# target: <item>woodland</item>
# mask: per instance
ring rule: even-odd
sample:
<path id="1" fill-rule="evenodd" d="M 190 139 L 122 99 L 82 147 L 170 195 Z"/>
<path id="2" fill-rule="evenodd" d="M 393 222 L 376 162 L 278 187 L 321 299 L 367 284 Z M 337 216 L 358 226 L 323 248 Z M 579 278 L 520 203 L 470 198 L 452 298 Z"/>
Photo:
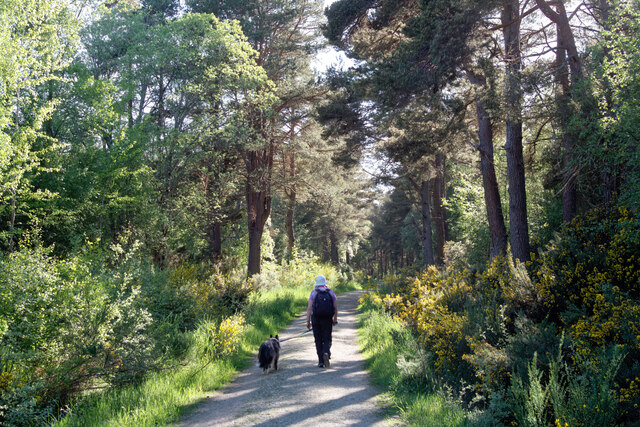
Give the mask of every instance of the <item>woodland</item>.
<path id="1" fill-rule="evenodd" d="M 363 347 L 373 377 L 386 388 L 407 425 L 636 426 L 640 412 L 640 0 L 62 0 L 2 0 L 0 6 L 0 425 L 157 425 L 176 421 L 189 401 L 153 415 L 139 410 L 154 392 L 202 381 L 229 381 L 261 337 L 286 324 L 303 306 L 316 274 L 324 274 L 336 287 L 366 289 L 361 302 Z M 326 69 L 318 64 L 319 53 L 339 52 L 347 59 Z M 439 416 L 435 411 L 429 396 L 438 397 Z"/>

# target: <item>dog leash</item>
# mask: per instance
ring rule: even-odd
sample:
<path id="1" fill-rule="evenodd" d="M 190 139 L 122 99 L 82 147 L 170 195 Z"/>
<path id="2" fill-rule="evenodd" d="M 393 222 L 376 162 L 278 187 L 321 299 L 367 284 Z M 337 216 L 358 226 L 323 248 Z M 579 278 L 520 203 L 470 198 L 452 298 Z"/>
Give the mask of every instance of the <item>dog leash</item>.
<path id="1" fill-rule="evenodd" d="M 312 331 L 313 329 L 311 328 L 295 336 L 283 339 L 280 339 L 279 342 L 282 342 L 297 338 L 302 336 Z"/>

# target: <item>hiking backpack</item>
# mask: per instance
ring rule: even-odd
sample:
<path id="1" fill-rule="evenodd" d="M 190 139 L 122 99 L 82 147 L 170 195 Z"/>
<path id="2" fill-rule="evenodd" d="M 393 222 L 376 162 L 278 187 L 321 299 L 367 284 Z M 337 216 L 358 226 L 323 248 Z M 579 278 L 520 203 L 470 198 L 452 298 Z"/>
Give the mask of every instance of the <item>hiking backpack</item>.
<path id="1" fill-rule="evenodd" d="M 334 314 L 334 305 L 332 297 L 328 290 L 320 291 L 322 290 L 317 290 L 314 301 L 314 307 L 313 312 L 314 316 L 326 318 L 327 317 L 332 317 Z"/>

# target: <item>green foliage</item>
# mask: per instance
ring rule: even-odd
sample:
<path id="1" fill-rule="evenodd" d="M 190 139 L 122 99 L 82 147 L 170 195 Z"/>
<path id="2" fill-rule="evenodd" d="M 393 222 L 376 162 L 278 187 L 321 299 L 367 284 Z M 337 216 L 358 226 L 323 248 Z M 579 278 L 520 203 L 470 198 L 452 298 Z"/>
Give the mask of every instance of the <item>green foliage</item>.
<path id="1" fill-rule="evenodd" d="M 206 301 L 207 309 L 212 313 L 228 315 L 234 314 L 242 310 L 246 307 L 250 295 L 255 289 L 254 284 L 252 280 L 243 280 L 239 282 L 232 281 L 218 274 L 213 274 L 204 284 L 204 292 L 196 297 L 197 300 Z"/>
<path id="2" fill-rule="evenodd" d="M 595 363 L 585 360 L 580 360 L 572 367 L 564 361 L 561 341 L 556 355 L 551 359 L 546 384 L 543 384 L 543 371 L 538 368 L 537 354 L 535 352 L 524 376 L 515 375 L 510 388 L 508 398 L 515 418 L 519 425 L 528 426 L 546 426 L 552 423 L 557 426 L 606 426 L 615 425 L 619 415 L 615 379 L 623 358 L 619 347 L 613 346 L 609 352 L 601 351 Z"/>
<path id="3" fill-rule="evenodd" d="M 178 417 L 211 392 L 233 379 L 239 368 L 247 365 L 265 336 L 276 333 L 289 324 L 306 306 L 309 294 L 313 286 L 313 279 L 300 281 L 299 277 L 313 278 L 319 269 L 330 277 L 338 277 L 338 272 L 331 267 L 301 261 L 291 270 L 297 274 L 282 273 L 283 282 L 273 288 L 258 290 L 252 293 L 243 311 L 230 317 L 211 318 L 211 311 L 203 315 L 192 329 L 184 333 L 190 346 L 181 363 L 173 369 L 149 373 L 141 382 L 115 388 L 80 398 L 72 404 L 67 415 L 58 421 L 55 425 L 73 426 L 96 425 L 164 425 L 176 422 Z M 188 265 L 184 265 L 169 274 L 170 288 L 182 287 L 201 280 L 207 273 L 206 269 Z M 4 377 L 0 376 L 0 387 L 2 387 Z"/>
<path id="4" fill-rule="evenodd" d="M 0 420 L 3 426 L 38 426 L 46 424 L 54 414 L 55 408 L 43 398 L 47 392 L 47 388 L 43 381 L 32 381 L 28 383 L 10 378 L 8 372 L 2 372 L 0 375 L 4 376 L 3 381 L 7 383 L 0 386 Z"/>
<path id="5" fill-rule="evenodd" d="M 450 171 L 452 184 L 449 190 L 450 194 L 447 199 L 448 217 L 451 223 L 450 230 L 451 235 L 446 250 L 446 260 L 448 266 L 459 266 L 463 268 L 480 265 L 486 262 L 487 256 L 490 246 L 490 236 L 483 204 L 484 200 L 483 189 L 476 184 L 480 178 L 478 171 L 472 171 L 455 164 Z M 460 253 L 456 253 L 456 248 Z"/>
<path id="6" fill-rule="evenodd" d="M 244 315 L 239 314 L 227 317 L 218 323 L 209 321 L 206 321 L 200 324 L 193 334 L 194 346 L 199 357 L 206 360 L 214 360 L 227 358 L 238 350 L 241 342 L 242 336 L 246 329 L 246 323 Z"/>
<path id="7" fill-rule="evenodd" d="M 608 209 L 596 209 L 578 217 L 560 232 L 558 236 L 540 256 L 533 261 L 533 276 L 549 318 L 566 331 L 566 336 L 573 345 L 581 364 L 595 364 L 599 356 L 599 349 L 613 345 L 623 346 L 628 355 L 623 362 L 616 379 L 617 386 L 624 390 L 619 397 L 619 403 L 623 408 L 624 417 L 633 417 L 637 410 L 634 405 L 640 404 L 640 395 L 637 390 L 639 372 L 636 362 L 640 349 L 640 314 L 638 310 L 640 274 L 638 243 L 640 239 L 640 224 L 637 215 L 626 208 L 621 207 Z"/>
<path id="8" fill-rule="evenodd" d="M 401 414 L 403 421 L 409 425 L 432 426 L 452 426 L 471 425 L 471 418 L 443 387 L 431 368 L 430 358 L 409 330 L 399 321 L 378 309 L 382 304 L 380 298 L 371 293 L 364 293 L 358 310 L 362 313 L 359 322 L 359 341 L 366 360 L 366 364 L 376 382 L 381 385 L 388 391 L 391 402 Z"/>
<path id="9" fill-rule="evenodd" d="M 550 366 L 549 381 L 547 389 L 554 414 L 553 418 L 560 421 L 560 425 L 572 425 L 579 426 L 596 425 L 603 426 L 614 425 L 620 418 L 620 410 L 625 407 L 619 404 L 621 400 L 617 389 L 616 376 L 624 357 L 619 346 L 613 346 L 607 351 L 601 350 L 596 360 L 576 359 L 574 369 L 564 362 L 560 350 Z"/>
<path id="10" fill-rule="evenodd" d="M 475 420 L 480 423 L 514 422 L 520 425 L 608 425 L 629 423 L 637 417 L 639 383 L 637 379 L 638 325 L 637 299 L 638 217 L 627 209 L 617 208 L 608 210 L 596 210 L 578 217 L 561 231 L 553 242 L 527 265 L 512 263 L 508 257 L 496 257 L 486 270 L 475 274 L 451 269 L 444 272 L 431 269 L 416 278 L 390 274 L 375 289 L 389 294 L 370 293 L 363 301 L 367 308 L 386 311 L 409 327 L 425 356 L 421 357 L 430 376 L 459 392 L 465 404 L 482 411 Z M 409 370 L 416 363 L 403 361 L 397 365 Z M 428 391 L 430 386 L 423 385 L 421 389 Z"/>
<path id="11" fill-rule="evenodd" d="M 23 388 L 10 388 L 2 393 L 2 400 L 11 401 L 22 395 L 28 401 L 35 399 L 39 407 L 50 412 L 57 404 L 63 404 L 74 394 L 96 380 L 114 385 L 138 379 L 149 367 L 151 342 L 145 332 L 152 320 L 141 297 L 140 287 L 130 272 L 110 277 L 91 272 L 92 266 L 79 257 L 62 261 L 53 258 L 47 249 L 36 246 L 12 253 L 0 264 L 0 293 L 3 297 L 1 314 L 2 372 L 19 379 L 38 393 L 39 397 L 27 393 Z M 5 417 L 10 420 L 16 415 L 11 404 Z"/>
<path id="12" fill-rule="evenodd" d="M 596 186 L 597 191 L 591 197 L 607 192 L 610 201 L 629 206 L 637 206 L 640 201 L 640 177 L 635 166 L 638 162 L 638 146 L 640 115 L 640 72 L 640 28 L 638 23 L 640 16 L 640 6 L 637 1 L 612 3 L 599 42 L 592 50 L 593 60 L 589 81 L 582 89 L 581 107 L 583 113 L 572 118 L 572 125 L 578 132 L 583 142 L 578 148 L 580 167 L 588 169 L 583 186 Z"/>
<path id="13" fill-rule="evenodd" d="M 520 376 L 515 376 L 510 389 L 512 406 L 511 407 L 518 425 L 530 427 L 546 426 L 545 411 L 549 397 L 543 390 L 542 381 L 543 373 L 537 368 L 537 353 L 535 353 L 527 369 L 527 383 L 526 385 Z"/>
<path id="14" fill-rule="evenodd" d="M 42 162 L 54 150 L 60 148 L 50 136 L 43 132 L 44 123 L 49 119 L 58 101 L 38 98 L 37 90 L 45 84 L 57 79 L 56 73 L 69 63 L 77 42 L 77 24 L 66 2 L 60 1 L 8 0 L 0 4 L 0 48 L 4 54 L 0 64 L 0 197 L 3 207 L 0 214 L 8 223 L 1 227 L 3 246 L 12 248 L 29 223 L 45 218 L 43 212 L 33 206 L 52 199 L 53 193 L 34 187 L 33 181 L 37 175 L 48 170 Z"/>
<path id="15" fill-rule="evenodd" d="M 640 245 L 640 222 L 636 214 L 624 207 L 607 209 L 597 209 L 577 218 L 560 233 L 557 238 L 534 262 L 533 268 L 535 281 L 551 317 L 563 325 L 569 328 L 581 347 L 586 346 L 581 352 L 592 346 L 596 348 L 609 343 L 627 344 L 633 352 L 638 351 L 639 314 L 635 308 L 640 297 Z"/>

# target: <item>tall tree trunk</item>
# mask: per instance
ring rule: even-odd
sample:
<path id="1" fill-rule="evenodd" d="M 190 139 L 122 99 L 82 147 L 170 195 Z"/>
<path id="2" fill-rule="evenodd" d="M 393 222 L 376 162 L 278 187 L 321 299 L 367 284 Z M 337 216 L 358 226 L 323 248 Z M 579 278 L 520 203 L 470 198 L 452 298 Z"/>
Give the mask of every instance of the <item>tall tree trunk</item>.
<path id="1" fill-rule="evenodd" d="M 327 229 L 323 227 L 322 242 L 322 259 L 324 263 L 330 262 L 331 256 L 330 244 L 329 237 L 329 233 Z"/>
<path id="2" fill-rule="evenodd" d="M 436 153 L 435 163 L 436 175 L 433 179 L 433 221 L 436 231 L 436 265 L 440 266 L 444 265 L 444 249 L 447 238 L 447 230 L 446 213 L 443 205 L 443 201 L 445 189 L 445 169 L 446 165 L 444 153 Z"/>
<path id="3" fill-rule="evenodd" d="M 213 262 L 216 263 L 220 262 L 222 258 L 222 223 L 216 220 L 211 226 L 209 234 L 209 248 L 211 256 Z"/>
<path id="4" fill-rule="evenodd" d="M 567 84 L 566 93 L 567 98 L 571 98 L 573 92 L 583 78 L 582 62 L 579 56 L 575 40 L 563 2 L 548 2 L 544 0 L 535 0 L 536 4 L 549 19 L 556 24 L 557 32 L 557 50 L 564 63 L 565 57 L 570 70 L 571 78 L 571 88 L 568 83 L 561 82 L 561 86 Z M 575 165 L 574 154 L 575 142 L 578 137 L 567 130 L 569 120 L 565 120 L 563 132 L 563 186 L 562 190 L 563 208 L 563 220 L 567 222 L 574 218 L 577 212 L 576 203 L 577 195 L 576 186 L 577 170 Z M 570 102 L 567 102 L 567 109 Z M 555 11 L 552 6 L 556 7 Z"/>
<path id="5" fill-rule="evenodd" d="M 619 175 L 616 165 L 612 164 L 605 164 L 602 171 L 603 189 L 603 204 L 608 205 L 614 201 L 616 195 Z M 594 7 L 594 14 L 604 31 L 609 32 L 612 30 L 612 23 L 610 20 L 612 5 L 609 0 L 599 0 L 598 7 Z M 613 96 L 609 87 L 606 87 L 603 96 L 606 103 L 605 111 L 613 111 Z M 603 51 L 603 56 L 609 60 L 612 59 L 610 48 L 604 42 Z M 607 144 L 611 144 L 611 140 L 605 139 L 602 143 Z"/>
<path id="6" fill-rule="evenodd" d="M 11 208 L 10 221 L 9 246 L 9 252 L 13 252 L 14 248 L 14 233 L 15 229 L 16 211 L 16 196 L 17 192 L 15 184 L 11 189 Z"/>
<path id="7" fill-rule="evenodd" d="M 330 244 L 330 259 L 332 264 L 337 266 L 338 264 L 339 266 L 339 254 L 338 249 L 337 238 L 334 230 L 332 229 L 331 228 L 329 236 Z"/>
<path id="8" fill-rule="evenodd" d="M 294 182 L 295 176 L 295 152 L 289 153 L 289 177 L 291 180 L 291 184 L 285 191 L 287 198 L 288 205 L 287 208 L 285 224 L 287 237 L 288 259 L 293 260 L 295 253 L 295 242 L 294 223 L 294 219 L 296 200 L 296 187 Z"/>
<path id="9" fill-rule="evenodd" d="M 568 131 L 569 122 L 571 115 L 571 99 L 566 50 L 565 44 L 565 39 L 562 35 L 562 26 L 556 25 L 557 34 L 556 63 L 557 71 L 556 76 L 556 80 L 558 87 L 558 93 L 556 97 L 556 102 L 559 114 L 558 114 L 562 135 L 561 139 L 562 143 L 562 196 L 563 218 L 563 222 L 570 222 L 576 214 L 576 192 L 574 166 L 572 160 L 572 155 L 574 148 L 574 135 Z"/>
<path id="10" fill-rule="evenodd" d="M 507 236 L 497 179 L 495 171 L 493 145 L 493 125 L 481 99 L 476 98 L 476 111 L 478 123 L 478 127 L 479 147 L 481 172 L 483 181 L 484 197 L 487 217 L 491 238 L 490 259 L 507 252 Z"/>
<path id="11" fill-rule="evenodd" d="M 506 94 L 506 140 L 505 147 L 507 158 L 507 174 L 509 191 L 510 238 L 513 260 L 528 261 L 530 256 L 527 215 L 524 160 L 523 156 L 522 133 L 522 120 L 521 116 L 522 100 L 520 76 L 521 65 L 519 0 L 506 0 L 502 13 L 502 19 L 506 58 Z"/>
<path id="12" fill-rule="evenodd" d="M 431 195 L 430 190 L 429 179 L 424 179 L 421 184 L 420 190 L 422 225 L 421 235 L 425 264 L 425 269 L 434 264 L 434 253 L 433 248 L 432 225 L 430 199 Z"/>
<path id="13" fill-rule="evenodd" d="M 249 151 L 245 153 L 245 161 L 247 169 L 247 174 L 246 195 L 248 218 L 249 249 L 248 262 L 248 275 L 252 276 L 260 273 L 261 267 L 261 241 L 266 222 L 270 214 L 271 204 L 270 179 L 268 173 L 271 169 L 269 162 L 270 157 L 267 150 Z M 267 172 L 264 171 L 266 166 Z"/>

